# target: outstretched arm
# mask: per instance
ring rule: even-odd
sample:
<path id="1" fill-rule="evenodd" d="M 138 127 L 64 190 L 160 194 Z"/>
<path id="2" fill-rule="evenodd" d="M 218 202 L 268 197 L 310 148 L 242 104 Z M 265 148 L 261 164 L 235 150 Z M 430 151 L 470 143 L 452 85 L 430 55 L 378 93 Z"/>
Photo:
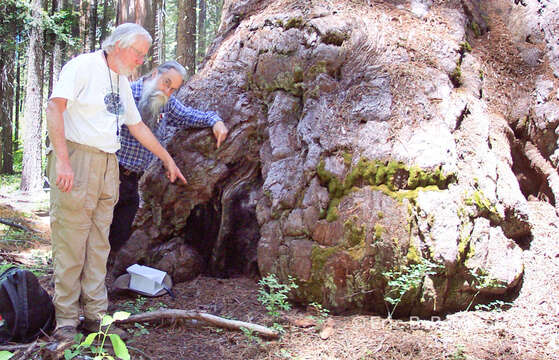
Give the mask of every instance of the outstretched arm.
<path id="1" fill-rule="evenodd" d="M 178 178 L 185 184 L 187 183 L 183 175 L 168 152 L 163 147 L 147 126 L 141 121 L 133 125 L 127 125 L 132 135 L 146 148 L 163 161 L 164 165 L 167 170 L 167 176 L 172 183 Z"/>
<path id="2" fill-rule="evenodd" d="M 168 104 L 168 123 L 171 125 L 184 128 L 195 127 L 207 127 L 211 126 L 214 135 L 217 141 L 217 148 L 219 148 L 221 144 L 226 138 L 228 134 L 228 130 L 223 121 L 217 113 L 212 111 L 201 111 L 185 105 L 175 97 L 171 97 Z"/>

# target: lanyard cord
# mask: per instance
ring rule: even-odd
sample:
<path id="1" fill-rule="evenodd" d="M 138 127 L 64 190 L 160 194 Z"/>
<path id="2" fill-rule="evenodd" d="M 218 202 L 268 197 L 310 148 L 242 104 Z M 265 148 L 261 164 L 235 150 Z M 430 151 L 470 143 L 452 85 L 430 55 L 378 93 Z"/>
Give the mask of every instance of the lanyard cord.
<path id="1" fill-rule="evenodd" d="M 117 93 L 116 100 L 112 95 L 114 93 L 113 89 L 112 78 L 110 70 L 108 63 L 107 53 L 104 51 L 103 52 L 106 60 L 111 90 L 111 95 L 112 103 L 113 107 L 115 107 L 116 117 L 117 128 L 116 133 L 118 141 L 120 142 L 120 127 L 119 123 L 120 107 L 120 97 L 119 92 L 120 94 L 119 82 L 120 76 L 121 75 L 117 74 Z"/>

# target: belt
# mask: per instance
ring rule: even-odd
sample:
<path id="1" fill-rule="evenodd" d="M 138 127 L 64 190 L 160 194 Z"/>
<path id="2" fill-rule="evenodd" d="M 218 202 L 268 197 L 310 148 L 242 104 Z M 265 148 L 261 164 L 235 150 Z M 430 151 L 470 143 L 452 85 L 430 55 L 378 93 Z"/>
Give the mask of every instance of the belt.
<path id="1" fill-rule="evenodd" d="M 143 174 L 143 172 L 135 172 L 127 169 L 121 166 L 120 169 L 120 171 L 123 175 L 128 176 L 133 176 L 138 178 L 142 176 Z"/>
<path id="2" fill-rule="evenodd" d="M 66 140 L 68 146 L 71 147 L 79 149 L 93 153 L 108 154 L 115 154 L 113 153 L 108 153 L 104 151 L 97 148 L 91 146 L 78 143 L 68 140 Z"/>

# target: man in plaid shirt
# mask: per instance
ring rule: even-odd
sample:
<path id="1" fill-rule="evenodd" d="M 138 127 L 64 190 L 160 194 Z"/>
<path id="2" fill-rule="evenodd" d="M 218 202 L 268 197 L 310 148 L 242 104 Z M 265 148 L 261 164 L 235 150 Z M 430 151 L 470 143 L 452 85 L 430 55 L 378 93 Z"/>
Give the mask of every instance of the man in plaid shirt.
<path id="1" fill-rule="evenodd" d="M 173 128 L 206 127 L 211 126 L 219 148 L 229 131 L 217 113 L 211 111 L 205 112 L 194 109 L 181 103 L 173 94 L 181 86 L 186 75 L 185 67 L 174 61 L 170 61 L 161 65 L 151 72 L 131 84 L 134 99 L 143 120 L 160 141 L 166 140 Z M 111 255 L 115 254 L 126 242 L 131 234 L 131 226 L 139 206 L 138 182 L 143 173 L 154 158 L 150 151 L 141 145 L 130 133 L 127 127 L 123 126 L 121 130 L 121 148 L 117 153 L 120 175 L 120 197 L 114 209 L 113 221 L 110 228 L 109 240 L 111 247 Z"/>

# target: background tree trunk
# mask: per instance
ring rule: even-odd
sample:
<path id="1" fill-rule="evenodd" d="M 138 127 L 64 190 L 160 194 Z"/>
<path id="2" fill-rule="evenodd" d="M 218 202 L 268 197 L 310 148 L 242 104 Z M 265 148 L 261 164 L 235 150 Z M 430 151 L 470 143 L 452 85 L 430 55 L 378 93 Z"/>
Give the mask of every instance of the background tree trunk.
<path id="1" fill-rule="evenodd" d="M 155 55 L 156 53 L 155 60 L 157 64 L 161 64 L 165 62 L 165 21 L 164 0 L 154 0 L 155 27 L 155 37 L 154 39 Z"/>
<path id="2" fill-rule="evenodd" d="M 48 86 L 47 97 L 51 94 L 54 83 L 54 63 L 55 51 L 54 51 L 56 43 L 56 34 L 44 31 L 45 35 L 44 40 L 47 47 L 45 50 L 45 58 L 47 61 L 48 66 L 44 77 L 48 77 Z M 52 0 L 49 12 L 50 17 L 57 11 L 58 7 L 58 2 L 61 0 Z"/>
<path id="3" fill-rule="evenodd" d="M 53 52 L 53 67 L 52 71 L 53 85 L 54 86 L 58 80 L 59 75 L 63 64 L 66 51 L 66 45 L 60 41 L 55 41 Z M 56 1 L 57 5 L 56 10 L 59 11 L 67 9 L 68 5 L 67 0 L 57 0 L 53 0 L 53 4 Z"/>
<path id="4" fill-rule="evenodd" d="M 42 50 L 43 44 L 43 33 L 41 27 L 41 0 L 33 0 L 31 7 L 31 15 L 35 24 L 31 27 L 27 57 L 28 61 L 26 95 L 24 111 L 24 131 L 22 171 L 21 190 L 26 191 L 34 191 L 42 188 L 41 173 L 41 132 L 42 94 L 43 54 Z"/>
<path id="5" fill-rule="evenodd" d="M 90 7 L 89 26 L 89 50 L 91 51 L 95 51 L 97 42 L 96 41 L 96 36 L 98 17 L 98 0 L 93 0 Z"/>
<path id="6" fill-rule="evenodd" d="M 21 58 L 20 51 L 21 51 L 16 45 L 16 76 L 15 103 L 14 126 L 14 136 L 13 151 L 14 153 L 18 150 L 19 146 L 19 120 L 21 105 L 21 67 L 20 62 Z"/>
<path id="7" fill-rule="evenodd" d="M 205 55 L 206 49 L 206 0 L 199 0 L 198 9 L 198 20 L 197 27 L 198 31 L 197 54 L 198 62 L 202 62 L 201 61 Z"/>
<path id="8" fill-rule="evenodd" d="M 80 24 L 81 22 L 80 18 L 76 17 L 72 23 L 71 31 L 72 33 L 72 37 L 75 39 L 81 39 L 81 33 Z M 76 12 L 80 12 L 81 10 L 81 1 L 79 0 L 71 0 L 72 2 L 72 10 Z M 79 45 L 74 47 L 72 52 L 72 56 L 74 56 L 81 53 L 83 49 L 81 45 L 82 43 L 80 40 L 78 43 Z"/>
<path id="9" fill-rule="evenodd" d="M 89 22 L 91 17 L 90 15 L 91 11 L 91 7 L 89 1 L 82 1 L 80 7 L 80 14 L 81 12 L 80 20 L 80 32 L 82 47 L 82 52 L 88 52 L 92 49 L 89 48 L 90 43 L 89 38 Z"/>
<path id="10" fill-rule="evenodd" d="M 191 76 L 195 73 L 196 37 L 196 0 L 182 0 L 184 1 L 179 1 L 177 27 L 177 61 L 187 68 L 188 75 Z"/>
<path id="11" fill-rule="evenodd" d="M 130 1 L 119 1 L 118 17 L 117 22 L 119 24 L 129 22 L 138 24 L 144 27 L 150 34 L 155 41 L 156 36 L 155 31 L 154 0 L 132 0 Z M 147 72 L 153 67 L 155 56 L 154 47 L 151 46 L 143 65 L 138 69 L 137 73 L 134 77 L 138 77 L 138 74 L 142 74 Z"/>
<path id="12" fill-rule="evenodd" d="M 14 51 L 1 49 L 0 47 L 0 126 L 2 130 L 1 135 L 1 144 L 2 148 L 0 173 L 9 174 L 13 173 L 13 154 L 12 131 L 12 119 L 13 97 L 14 93 L 13 89 L 14 77 L 14 59 L 15 55 Z"/>
<path id="13" fill-rule="evenodd" d="M 101 33 L 100 34 L 100 45 L 102 45 L 103 40 L 106 38 L 107 34 L 108 17 L 109 13 L 108 11 L 109 9 L 109 0 L 104 0 L 103 5 L 103 13 L 100 26 Z"/>
<path id="14" fill-rule="evenodd" d="M 13 173 L 13 153 L 12 120 L 14 97 L 14 62 L 16 55 L 16 51 L 17 43 L 11 39 L 5 39 L 0 46 L 0 126 L 1 130 L 0 137 L 0 173 L 9 174 Z M 9 3 L 0 6 L 0 16 L 4 17 L 2 32 L 6 34 L 16 34 L 17 30 L 17 25 L 16 20 L 7 14 L 16 12 L 14 4 Z"/>

